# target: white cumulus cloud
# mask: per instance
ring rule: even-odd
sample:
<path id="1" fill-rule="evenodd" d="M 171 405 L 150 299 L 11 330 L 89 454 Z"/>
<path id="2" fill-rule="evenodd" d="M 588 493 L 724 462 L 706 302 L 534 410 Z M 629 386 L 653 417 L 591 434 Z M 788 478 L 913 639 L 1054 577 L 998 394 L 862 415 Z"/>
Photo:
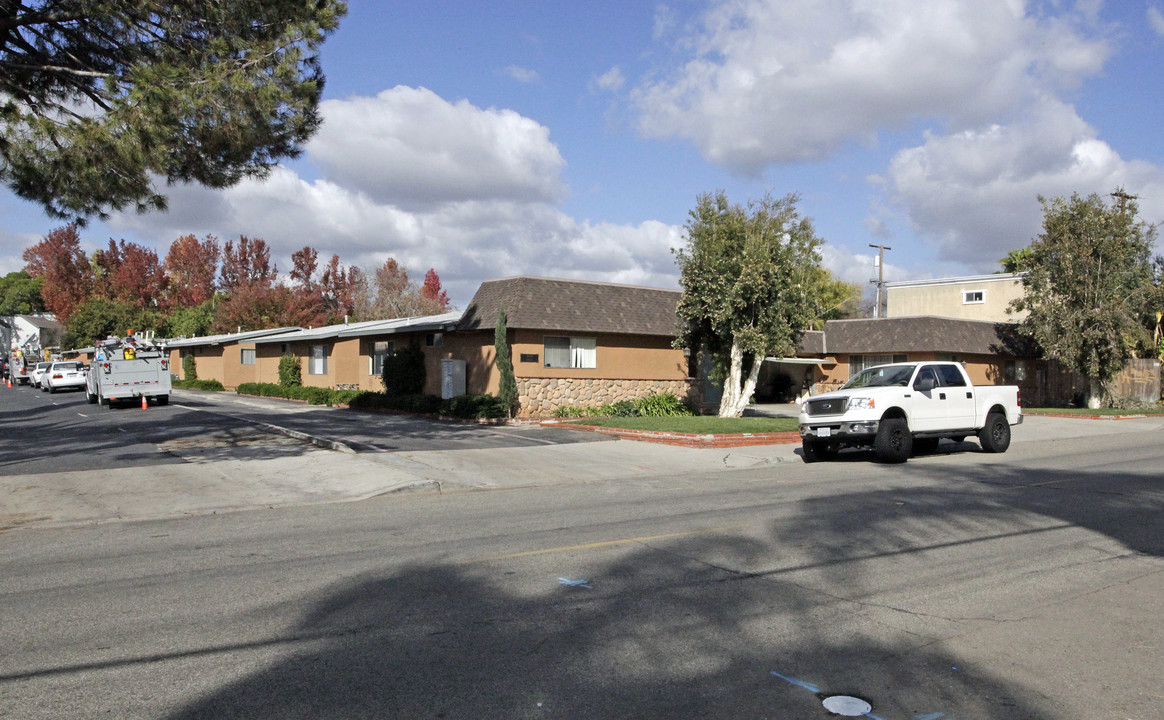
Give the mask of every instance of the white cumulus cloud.
<path id="1" fill-rule="evenodd" d="M 325 123 L 307 147 L 312 162 L 323 170 L 328 178 L 345 187 L 356 188 L 377 201 L 401 205 L 435 203 L 483 198 L 554 201 L 566 193 L 560 174 L 565 164 L 556 146 L 549 140 L 549 129 L 513 111 L 477 108 L 466 100 L 451 103 L 425 88 L 395 87 L 376 96 L 324 101 L 321 108 Z"/>
<path id="2" fill-rule="evenodd" d="M 647 136 L 688 138 L 708 160 L 746 174 L 756 174 L 771 163 L 821 159 L 851 141 L 874 142 L 878 130 L 906 128 L 921 118 L 963 128 L 1006 117 L 1045 92 L 1071 87 L 1100 70 L 1111 49 L 1102 37 L 1088 36 L 1078 29 L 1085 17 L 1070 14 L 1041 18 L 1027 13 L 1027 4 L 1013 0 L 725 0 L 714 2 L 695 33 L 678 39 L 681 64 L 640 84 L 633 96 L 640 113 L 640 128 Z"/>
<path id="3" fill-rule="evenodd" d="M 1067 104 L 1047 99 L 1024 118 L 1010 125 L 994 125 L 944 136 L 931 133 L 922 145 L 900 151 L 892 160 L 888 176 L 888 190 L 892 198 L 908 210 L 909 219 L 921 233 L 937 246 L 941 260 L 961 262 L 987 273 L 998 269 L 997 261 L 1012 249 L 1026 246 L 1039 233 L 1042 216 L 1037 197 L 1067 197 L 1073 193 L 1106 195 L 1121 186 L 1140 198 L 1141 217 L 1156 223 L 1164 216 L 1164 170 L 1147 162 L 1124 160 Z"/>
<path id="4" fill-rule="evenodd" d="M 628 225 L 578 223 L 556 206 L 567 190 L 561 175 L 565 163 L 545 127 L 512 111 L 479 108 L 466 101 L 448 102 L 428 90 L 398 87 L 378 95 L 324 102 L 325 125 L 307 147 L 305 160 L 323 172 L 319 179 L 308 179 L 291 167 L 278 167 L 266 180 L 248 180 L 220 192 L 193 185 L 170 188 L 170 213 L 142 215 L 118 213 L 109 226 L 156 238 L 160 254 L 180 235 L 212 233 L 225 240 L 242 234 L 267 240 L 282 271 L 287 272 L 291 253 L 308 244 L 324 258 L 337 253 L 343 263 L 371 270 L 392 256 L 420 280 L 429 267 L 436 269 L 454 301 L 463 306 L 483 279 L 521 273 L 675 287 L 678 277 L 669 249 L 680 242 L 682 228 L 656 222 Z"/>

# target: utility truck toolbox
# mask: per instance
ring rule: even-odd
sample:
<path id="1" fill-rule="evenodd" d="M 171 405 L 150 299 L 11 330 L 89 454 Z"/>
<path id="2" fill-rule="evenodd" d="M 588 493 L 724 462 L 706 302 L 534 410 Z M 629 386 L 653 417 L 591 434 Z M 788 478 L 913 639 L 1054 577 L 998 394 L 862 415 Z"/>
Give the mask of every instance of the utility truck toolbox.
<path id="1" fill-rule="evenodd" d="M 836 391 L 810 397 L 802 404 L 799 425 L 805 462 L 828 459 L 844 447 L 872 447 L 877 458 L 884 462 L 904 462 L 910 455 L 933 452 L 943 437 L 961 443 L 967 436 L 977 436 L 984 451 L 1002 453 L 1010 446 L 1011 426 L 1022 423 L 1020 392 L 1017 386 L 974 386 L 959 362 L 912 362 L 875 366 L 861 371 Z"/>
<path id="2" fill-rule="evenodd" d="M 94 357 L 88 374 L 86 388 L 88 402 L 109 406 L 118 401 L 130 401 L 141 402 L 142 398 L 154 400 L 158 405 L 167 405 L 171 391 L 171 380 L 168 355 L 165 347 L 153 341 L 128 334 L 125 338 L 111 337 L 96 344 Z"/>

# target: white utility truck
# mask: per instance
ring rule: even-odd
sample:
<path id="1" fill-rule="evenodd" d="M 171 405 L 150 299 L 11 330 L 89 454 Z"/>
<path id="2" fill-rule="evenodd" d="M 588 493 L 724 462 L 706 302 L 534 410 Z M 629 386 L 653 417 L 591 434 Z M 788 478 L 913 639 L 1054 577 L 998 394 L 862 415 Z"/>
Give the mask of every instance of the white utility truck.
<path id="1" fill-rule="evenodd" d="M 96 343 L 94 357 L 87 376 L 86 390 L 88 403 L 98 403 L 110 407 L 116 402 L 129 400 L 141 402 L 142 398 L 153 399 L 159 406 L 168 404 L 171 388 L 168 353 L 163 346 L 153 341 L 128 334 L 125 338 L 112 337 Z"/>
<path id="2" fill-rule="evenodd" d="M 1012 426 L 1023 422 L 1020 393 L 1018 386 L 974 386 L 960 363 L 952 362 L 909 362 L 870 367 L 853 376 L 839 390 L 812 396 L 802 404 L 799 425 L 805 463 L 832 458 L 842 447 L 872 447 L 878 461 L 895 463 L 905 462 L 911 454 L 934 452 L 941 437 L 961 443 L 967 436 L 977 436 L 985 452 L 1002 453 L 1009 448 Z"/>

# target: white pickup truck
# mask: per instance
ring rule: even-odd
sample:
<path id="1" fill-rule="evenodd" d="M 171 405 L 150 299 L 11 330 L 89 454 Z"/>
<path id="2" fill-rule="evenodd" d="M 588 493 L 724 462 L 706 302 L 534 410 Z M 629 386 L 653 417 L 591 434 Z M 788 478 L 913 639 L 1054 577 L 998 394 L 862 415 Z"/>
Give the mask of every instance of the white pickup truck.
<path id="1" fill-rule="evenodd" d="M 941 437 L 959 442 L 975 434 L 986 452 L 1001 453 L 1009 448 L 1012 425 L 1022 424 L 1021 400 L 1018 386 L 973 386 L 961 364 L 954 362 L 909 362 L 870 367 L 856 374 L 838 390 L 813 396 L 803 403 L 799 417 L 799 426 L 805 463 L 831 458 L 843 447 L 873 447 L 876 458 L 884 462 L 898 463 L 906 461 L 911 454 L 934 452 Z"/>

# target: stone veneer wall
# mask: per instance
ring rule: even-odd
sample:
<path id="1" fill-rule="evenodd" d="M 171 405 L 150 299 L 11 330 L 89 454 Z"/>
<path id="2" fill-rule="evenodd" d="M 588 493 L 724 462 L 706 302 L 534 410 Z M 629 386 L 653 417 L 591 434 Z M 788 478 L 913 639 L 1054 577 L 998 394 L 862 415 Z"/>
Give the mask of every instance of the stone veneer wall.
<path id="1" fill-rule="evenodd" d="M 623 400 L 633 400 L 651 393 L 672 394 L 682 400 L 698 401 L 694 382 L 687 380 L 629 380 L 562 378 L 526 378 L 517 380 L 519 403 L 519 417 L 552 417 L 556 408 L 560 406 L 598 406 Z"/>

